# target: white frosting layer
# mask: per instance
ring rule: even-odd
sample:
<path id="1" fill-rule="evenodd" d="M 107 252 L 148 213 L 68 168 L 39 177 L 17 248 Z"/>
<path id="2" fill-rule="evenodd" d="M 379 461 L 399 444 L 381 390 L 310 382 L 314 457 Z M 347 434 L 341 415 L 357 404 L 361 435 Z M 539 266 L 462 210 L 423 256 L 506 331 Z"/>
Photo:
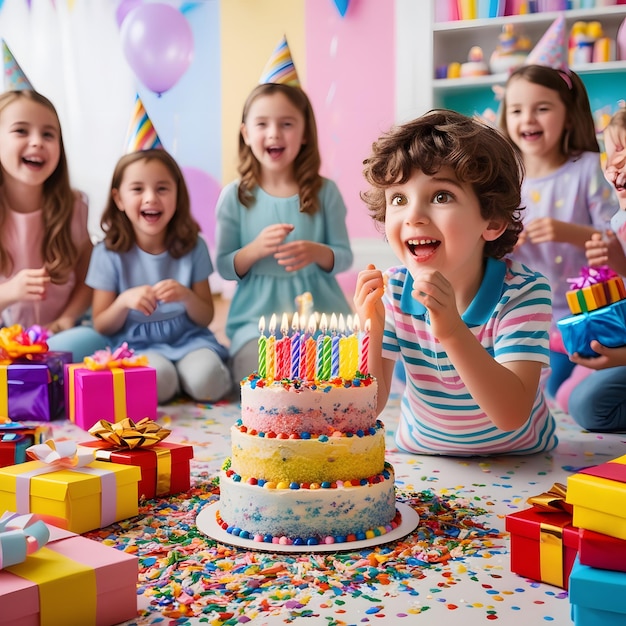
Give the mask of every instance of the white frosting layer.
<path id="1" fill-rule="evenodd" d="M 345 433 L 368 429 L 376 424 L 377 414 L 377 385 L 375 379 L 369 379 L 367 384 L 354 385 L 347 387 L 321 382 L 313 388 L 307 385 L 297 388 L 294 384 L 283 385 L 279 381 L 267 386 L 259 386 L 256 380 L 248 381 L 241 386 L 242 421 L 247 427 L 260 432 L 289 433 L 331 434 L 336 431 Z"/>
<path id="2" fill-rule="evenodd" d="M 308 439 L 282 439 L 263 437 L 242 432 L 235 424 L 231 429 L 232 453 L 232 469 L 246 479 L 250 477 L 276 482 L 319 483 L 330 481 L 360 479 L 380 473 L 384 467 L 385 447 L 384 430 L 380 422 L 374 433 L 361 436 L 343 436 Z"/>
<path id="3" fill-rule="evenodd" d="M 396 514 L 396 507 L 393 469 L 387 464 L 388 478 L 381 478 L 380 482 L 359 486 L 329 488 L 325 489 L 274 489 L 235 481 L 223 471 L 220 476 L 220 495 L 219 515 L 229 525 L 246 531 L 252 535 L 270 535 L 276 537 L 301 538 L 305 540 L 312 537 L 322 540 L 326 537 L 344 537 L 388 525 Z"/>

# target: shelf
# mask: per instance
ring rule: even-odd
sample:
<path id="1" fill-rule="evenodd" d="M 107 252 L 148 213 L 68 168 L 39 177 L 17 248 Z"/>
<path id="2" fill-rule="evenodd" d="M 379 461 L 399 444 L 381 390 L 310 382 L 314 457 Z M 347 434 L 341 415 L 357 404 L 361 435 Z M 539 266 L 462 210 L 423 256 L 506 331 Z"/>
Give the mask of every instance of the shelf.
<path id="1" fill-rule="evenodd" d="M 564 14 L 568 21 L 591 21 L 596 20 L 600 21 L 604 18 L 611 18 L 617 16 L 626 16 L 626 5 L 611 6 L 593 9 L 558 11 L 505 16 L 500 17 L 469 20 L 460 20 L 445 22 L 434 22 L 433 27 L 433 32 L 473 30 L 500 28 L 505 24 L 516 24 L 521 25 L 551 23 L 560 15 Z"/>
<path id="2" fill-rule="evenodd" d="M 437 79 L 433 80 L 433 90 L 439 93 L 449 90 L 457 90 L 460 88 L 473 88 L 486 87 L 498 84 L 504 84 L 509 76 L 505 73 L 499 74 L 491 74 L 482 76 L 466 77 L 454 79 Z M 604 63 L 592 63 L 572 67 L 571 69 L 581 76 L 595 74 L 610 73 L 620 71 L 626 71 L 626 61 L 619 61 Z"/>

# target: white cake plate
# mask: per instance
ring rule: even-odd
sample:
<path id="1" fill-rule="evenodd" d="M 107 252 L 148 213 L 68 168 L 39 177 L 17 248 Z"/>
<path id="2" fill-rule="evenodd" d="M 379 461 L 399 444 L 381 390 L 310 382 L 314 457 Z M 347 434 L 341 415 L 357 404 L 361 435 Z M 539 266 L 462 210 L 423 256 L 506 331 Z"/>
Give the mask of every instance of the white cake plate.
<path id="1" fill-rule="evenodd" d="M 196 526 L 200 531 L 219 542 L 251 550 L 276 553 L 299 553 L 353 551 L 387 543 L 403 538 L 415 529 L 419 522 L 419 515 L 415 510 L 405 503 L 396 503 L 396 507 L 402 516 L 400 525 L 389 532 L 369 539 L 341 543 L 308 545 L 286 545 L 261 542 L 236 536 L 227 532 L 217 523 L 216 515 L 219 505 L 219 501 L 207 505 L 201 510 L 196 519 Z"/>

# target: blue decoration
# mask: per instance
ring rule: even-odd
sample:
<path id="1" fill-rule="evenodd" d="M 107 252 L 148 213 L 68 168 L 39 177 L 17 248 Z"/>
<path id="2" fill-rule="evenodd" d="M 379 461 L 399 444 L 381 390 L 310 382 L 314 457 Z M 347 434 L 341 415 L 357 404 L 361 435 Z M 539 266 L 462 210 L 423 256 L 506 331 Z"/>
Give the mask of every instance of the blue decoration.
<path id="1" fill-rule="evenodd" d="M 344 17 L 348 9 L 349 5 L 349 0 L 334 0 L 334 3 L 339 12 L 342 18 L 343 17 Z"/>

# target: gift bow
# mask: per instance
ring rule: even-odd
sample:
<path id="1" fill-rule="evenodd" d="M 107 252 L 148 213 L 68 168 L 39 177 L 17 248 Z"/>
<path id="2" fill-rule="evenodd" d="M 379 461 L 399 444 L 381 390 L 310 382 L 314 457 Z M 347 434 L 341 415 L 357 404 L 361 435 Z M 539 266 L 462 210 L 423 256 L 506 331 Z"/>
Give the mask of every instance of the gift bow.
<path id="1" fill-rule="evenodd" d="M 145 366 L 148 365 L 147 357 L 143 355 L 135 355 L 133 350 L 129 348 L 127 343 L 123 342 L 117 349 L 112 352 L 109 346 L 104 350 L 98 350 L 91 356 L 85 357 L 83 362 L 86 368 L 97 371 L 117 368 Z"/>
<path id="2" fill-rule="evenodd" d="M 6 512 L 0 517 L 0 569 L 24 562 L 27 556 L 33 553 L 46 544 L 50 537 L 49 529 L 43 521 L 31 514 L 21 514 Z"/>
<path id="3" fill-rule="evenodd" d="M 567 281 L 570 285 L 572 290 L 580 289 L 599 283 L 605 282 L 618 275 L 608 266 L 601 266 L 596 268 L 592 267 L 581 267 L 580 276 L 573 279 L 567 279 Z"/>
<path id="4" fill-rule="evenodd" d="M 526 502 L 536 507 L 542 512 L 551 513 L 567 513 L 572 514 L 573 509 L 572 505 L 566 502 L 566 486 L 561 483 L 555 483 L 548 491 L 538 495 L 529 497 Z"/>
<path id="5" fill-rule="evenodd" d="M 25 331 L 21 325 L 16 324 L 11 326 L 0 329 L 0 362 L 11 362 L 20 357 L 31 354 L 40 354 L 48 351 L 48 346 L 46 342 L 46 336 L 31 327 L 31 329 Z"/>
<path id="6" fill-rule="evenodd" d="M 52 439 L 40 444 L 33 445 L 26 449 L 27 456 L 32 459 L 37 460 L 49 465 L 51 472 L 63 469 L 72 469 L 86 466 L 94 460 L 94 454 L 93 450 L 82 448 L 79 449 L 76 443 L 71 441 L 62 441 L 56 442 Z"/>
<path id="7" fill-rule="evenodd" d="M 130 418 L 126 418 L 121 421 L 113 424 L 104 420 L 101 420 L 89 429 L 89 433 L 96 437 L 101 439 L 111 446 L 123 449 L 148 448 L 158 443 L 167 437 L 172 431 L 160 427 L 157 423 L 147 417 L 136 423 Z"/>

